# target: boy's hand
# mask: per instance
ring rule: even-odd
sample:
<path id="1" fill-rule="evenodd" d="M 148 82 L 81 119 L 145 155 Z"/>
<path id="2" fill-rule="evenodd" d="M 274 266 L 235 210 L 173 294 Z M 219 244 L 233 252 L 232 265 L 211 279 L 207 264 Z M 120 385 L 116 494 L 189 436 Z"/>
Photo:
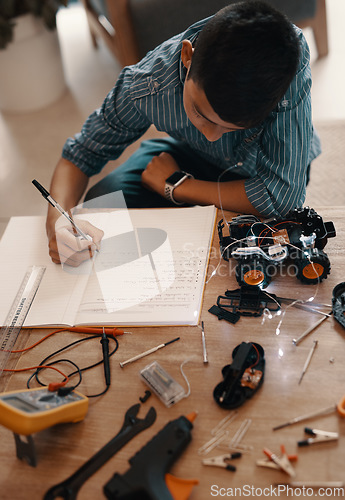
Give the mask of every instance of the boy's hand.
<path id="1" fill-rule="evenodd" d="M 76 236 L 71 227 L 72 226 L 66 226 L 61 217 L 61 224 L 52 222 L 51 224 L 47 223 L 47 232 L 49 243 L 49 254 L 53 262 L 57 264 L 66 264 L 75 267 L 79 266 L 83 262 L 92 258 L 96 250 L 100 249 L 100 243 L 104 233 L 103 231 L 97 228 L 87 221 L 78 219 L 77 223 L 81 230 L 92 237 L 92 242 Z"/>
<path id="2" fill-rule="evenodd" d="M 153 158 L 148 164 L 146 168 L 143 172 L 141 177 L 143 186 L 147 189 L 154 191 L 164 197 L 165 180 L 176 171 L 180 169 L 178 165 L 172 156 L 168 153 L 163 152 Z"/>

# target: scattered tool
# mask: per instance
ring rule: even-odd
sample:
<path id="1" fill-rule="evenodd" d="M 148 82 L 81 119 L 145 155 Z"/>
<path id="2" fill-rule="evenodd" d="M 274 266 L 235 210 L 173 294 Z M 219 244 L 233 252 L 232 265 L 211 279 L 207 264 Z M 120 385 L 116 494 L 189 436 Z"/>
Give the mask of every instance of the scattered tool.
<path id="1" fill-rule="evenodd" d="M 123 362 L 119 363 L 121 367 L 122 368 L 128 364 L 129 364 L 142 358 L 150 354 L 155 352 L 160 349 L 180 339 L 180 337 L 178 337 L 165 343 L 159 345 L 148 350 L 129 359 Z"/>
<path id="2" fill-rule="evenodd" d="M 147 390 L 146 390 L 144 396 L 140 396 L 139 399 L 142 403 L 144 403 L 150 398 L 152 394 L 151 391 Z"/>
<path id="3" fill-rule="evenodd" d="M 240 289 L 226 291 L 224 296 L 218 296 L 216 305 L 212 306 L 209 310 L 209 312 L 215 315 L 220 319 L 224 319 L 234 324 L 239 320 L 241 316 L 252 316 L 257 317 L 262 315 L 265 309 L 276 312 L 280 309 L 280 303 L 277 297 L 273 294 L 269 294 L 264 291 L 263 292 L 259 286 L 250 286 L 242 285 Z"/>
<path id="4" fill-rule="evenodd" d="M 104 369 L 104 370 L 106 386 L 110 386 L 111 380 L 111 376 L 109 358 L 109 340 L 105 332 L 105 330 L 103 326 L 102 337 L 100 342 L 102 346 Z"/>
<path id="5" fill-rule="evenodd" d="M 227 431 L 221 430 L 223 431 L 220 431 L 203 445 L 198 450 L 198 454 L 202 456 L 207 454 L 215 448 L 221 443 L 228 437 L 228 435 Z"/>
<path id="6" fill-rule="evenodd" d="M 238 411 L 234 411 L 232 412 L 231 412 L 218 423 L 211 431 L 211 435 L 214 436 L 216 435 L 220 432 L 227 429 L 227 428 L 237 416 L 238 415 Z"/>
<path id="7" fill-rule="evenodd" d="M 227 321 L 232 324 L 235 324 L 241 318 L 240 314 L 231 312 L 220 306 L 214 305 L 207 311 L 214 315 L 218 317 L 219 321 L 223 319 Z"/>
<path id="8" fill-rule="evenodd" d="M 248 450 L 253 449 L 251 445 L 246 445 L 241 443 L 241 442 L 248 430 L 253 420 L 249 419 L 245 419 L 241 424 L 239 428 L 235 434 L 231 439 L 228 445 L 229 449 L 236 449 L 240 448 L 242 450 Z"/>
<path id="9" fill-rule="evenodd" d="M 223 367 L 222 372 L 224 380 L 215 387 L 213 394 L 215 400 L 222 408 L 229 409 L 235 408 L 240 406 L 248 399 L 253 396 L 263 383 L 265 366 L 264 352 L 263 348 L 259 344 L 242 342 L 240 345 L 236 346 L 232 353 L 233 359 L 232 364 Z"/>
<path id="10" fill-rule="evenodd" d="M 262 466 L 272 468 L 283 471 L 291 477 L 295 477 L 296 473 L 290 461 L 297 460 L 297 456 L 288 456 L 285 449 L 284 445 L 281 445 L 281 455 L 279 456 L 272 452 L 266 448 L 263 451 L 268 458 L 268 460 L 259 460 L 255 463 L 259 466 Z"/>
<path id="11" fill-rule="evenodd" d="M 142 379 L 149 387 L 151 391 L 155 393 L 164 404 L 168 407 L 170 407 L 189 395 L 181 385 L 156 361 L 146 366 L 139 372 Z"/>
<path id="12" fill-rule="evenodd" d="M 181 480 L 167 473 L 174 463 L 180 456 L 191 440 L 191 431 L 196 414 L 195 412 L 186 416 L 182 416 L 172 421 L 168 422 L 160 432 L 129 460 L 131 467 L 123 476 L 117 473 L 104 485 L 104 493 L 109 500 L 126 500 L 130 498 L 150 499 L 155 500 L 187 499 L 194 485 L 198 484 L 198 480 Z"/>
<path id="13" fill-rule="evenodd" d="M 219 296 L 217 300 L 217 305 L 231 310 L 233 313 L 237 313 L 243 316 L 252 316 L 257 317 L 262 315 L 264 310 L 267 309 L 272 312 L 280 311 L 280 300 L 273 294 L 269 294 L 258 286 L 242 285 L 240 289 L 232 290 L 227 290 L 224 297 Z"/>
<path id="14" fill-rule="evenodd" d="M 306 427 L 304 430 L 306 434 L 313 436 L 304 440 L 298 441 L 298 446 L 306 446 L 317 443 L 325 442 L 334 441 L 339 439 L 339 434 L 335 432 L 324 431 L 310 428 Z"/>
<path id="15" fill-rule="evenodd" d="M 57 498 L 61 498 L 65 500 L 75 500 L 78 492 L 82 485 L 86 482 L 88 478 L 98 470 L 116 453 L 135 436 L 152 425 L 155 421 L 156 417 L 156 411 L 152 406 L 143 420 L 136 417 L 140 408 L 140 403 L 129 408 L 126 412 L 123 425 L 117 435 L 103 447 L 75 472 L 67 479 L 49 489 L 44 496 L 44 500 L 52 500 Z"/>
<path id="16" fill-rule="evenodd" d="M 345 282 L 342 282 L 334 287 L 332 294 L 332 310 L 335 318 L 345 329 Z"/>
<path id="17" fill-rule="evenodd" d="M 204 323 L 202 320 L 201 324 L 202 330 L 202 339 L 203 357 L 203 361 L 204 363 L 208 363 L 208 359 L 206 345 L 205 332 L 204 327 Z"/>
<path id="18" fill-rule="evenodd" d="M 0 377 L 7 363 L 8 358 L 12 349 L 16 342 L 19 334 L 39 287 L 46 268 L 42 266 L 30 266 L 26 272 L 8 313 L 0 330 Z"/>
<path id="19" fill-rule="evenodd" d="M 293 338 L 292 343 L 297 346 L 301 341 L 313 331 L 326 320 L 332 315 L 332 311 L 330 311 L 330 312 L 328 315 L 324 316 L 315 323 L 310 327 L 296 339 L 294 339 Z"/>
<path id="20" fill-rule="evenodd" d="M 274 431 L 294 424 L 312 418 L 325 415 L 333 412 L 336 410 L 341 417 L 345 418 L 345 394 L 341 400 L 340 400 L 338 404 L 319 410 L 315 412 L 300 416 L 294 418 L 288 421 L 273 428 Z"/>
<path id="21" fill-rule="evenodd" d="M 60 396 L 58 392 L 50 392 L 47 387 L 44 388 L 29 389 L 22 391 L 13 391 L 0 394 L 0 424 L 13 431 L 15 439 L 17 457 L 21 459 L 26 459 L 30 466 L 37 466 L 37 460 L 34 442 L 31 434 L 41 431 L 59 423 L 76 422 L 82 421 L 88 410 L 88 398 L 80 393 L 75 391 L 70 392 L 64 396 Z M 22 440 L 20 436 L 27 436 L 27 441 Z"/>
<path id="22" fill-rule="evenodd" d="M 313 345 L 309 353 L 306 361 L 301 374 L 298 384 L 300 384 L 308 368 L 312 357 L 318 344 L 318 342 L 317 340 L 313 342 Z"/>
<path id="23" fill-rule="evenodd" d="M 228 462 L 230 461 L 230 460 L 239 458 L 243 455 L 240 452 L 230 453 L 220 455 L 215 457 L 207 458 L 206 458 L 202 460 L 202 464 L 208 466 L 214 466 L 224 468 L 227 470 L 232 471 L 236 471 L 236 467 Z"/>

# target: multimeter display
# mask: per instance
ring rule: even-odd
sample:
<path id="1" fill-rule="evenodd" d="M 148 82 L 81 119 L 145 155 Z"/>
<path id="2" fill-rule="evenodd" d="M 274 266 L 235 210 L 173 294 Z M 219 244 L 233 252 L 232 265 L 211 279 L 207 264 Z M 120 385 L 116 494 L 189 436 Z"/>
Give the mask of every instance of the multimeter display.
<path id="1" fill-rule="evenodd" d="M 32 412 L 37 411 L 37 405 L 36 407 L 19 398 L 20 397 L 8 397 L 3 399 L 6 403 L 13 406 L 13 407 L 26 412 Z"/>
<path id="2" fill-rule="evenodd" d="M 73 391 L 65 396 L 60 396 L 55 392 L 51 392 L 46 388 L 40 388 L 36 389 L 30 389 L 23 391 L 15 391 L 0 394 L 0 424 L 8 428 L 18 434 L 28 435 L 39 431 L 59 423 L 72 422 L 76 422 L 82 420 L 86 414 L 88 409 L 88 398 L 80 393 Z"/>

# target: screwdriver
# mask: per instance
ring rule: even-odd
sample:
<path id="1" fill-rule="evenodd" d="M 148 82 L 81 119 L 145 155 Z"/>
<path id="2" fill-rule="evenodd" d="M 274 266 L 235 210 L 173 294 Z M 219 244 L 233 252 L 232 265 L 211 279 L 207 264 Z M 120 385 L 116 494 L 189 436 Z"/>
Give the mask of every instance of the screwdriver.
<path id="1" fill-rule="evenodd" d="M 307 370 L 314 352 L 318 344 L 318 342 L 319 341 L 315 340 L 313 345 L 310 351 L 304 366 L 303 369 L 302 373 L 299 380 L 298 384 L 300 384 Z"/>
<path id="2" fill-rule="evenodd" d="M 140 359 L 174 342 L 180 339 L 180 337 L 178 337 L 165 343 L 163 343 L 146 351 L 131 358 L 123 362 L 119 363 L 121 367 L 122 368 L 128 364 Z"/>

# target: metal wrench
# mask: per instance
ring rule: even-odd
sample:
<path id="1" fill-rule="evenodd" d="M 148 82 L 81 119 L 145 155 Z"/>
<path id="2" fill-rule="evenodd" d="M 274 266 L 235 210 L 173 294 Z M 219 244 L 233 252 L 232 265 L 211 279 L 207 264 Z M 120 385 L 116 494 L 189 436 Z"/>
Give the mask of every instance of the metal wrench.
<path id="1" fill-rule="evenodd" d="M 46 493 L 42 500 L 52 500 L 57 498 L 61 498 L 67 500 L 75 500 L 80 487 L 85 483 L 88 478 L 98 470 L 116 453 L 128 442 L 139 433 L 152 425 L 156 418 L 156 411 L 152 406 L 143 420 L 136 417 L 140 408 L 140 403 L 129 408 L 126 412 L 123 425 L 117 435 L 104 446 L 67 479 L 50 488 Z"/>

